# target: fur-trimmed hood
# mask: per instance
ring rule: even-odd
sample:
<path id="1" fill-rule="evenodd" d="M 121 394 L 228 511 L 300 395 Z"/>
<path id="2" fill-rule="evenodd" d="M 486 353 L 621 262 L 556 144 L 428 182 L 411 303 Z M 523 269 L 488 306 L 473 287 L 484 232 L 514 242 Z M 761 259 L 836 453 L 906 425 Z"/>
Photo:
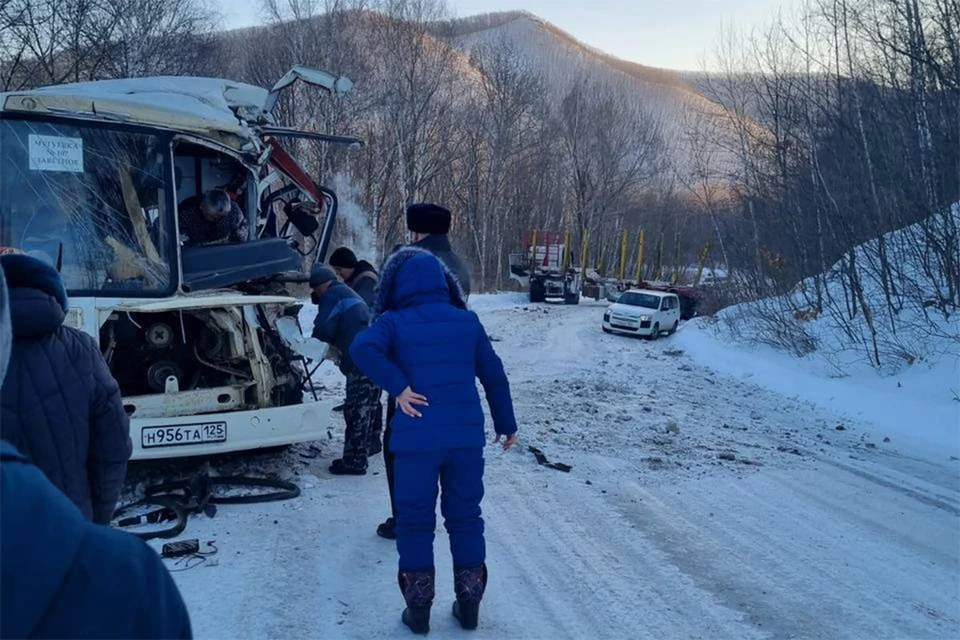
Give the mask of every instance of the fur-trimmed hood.
<path id="1" fill-rule="evenodd" d="M 460 309 L 467 309 L 463 291 L 457 278 L 441 261 L 429 251 L 415 247 L 410 246 L 399 249 L 391 255 L 383 266 L 374 304 L 374 314 L 379 315 L 385 312 L 430 303 L 446 302 Z"/>

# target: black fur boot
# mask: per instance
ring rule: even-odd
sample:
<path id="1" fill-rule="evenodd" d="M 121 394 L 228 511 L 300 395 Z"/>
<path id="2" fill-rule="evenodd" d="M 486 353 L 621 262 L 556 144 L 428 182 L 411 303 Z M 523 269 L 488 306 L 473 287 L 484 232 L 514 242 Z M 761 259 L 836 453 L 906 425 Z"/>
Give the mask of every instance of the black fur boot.
<path id="1" fill-rule="evenodd" d="M 400 588 L 407 606 L 402 615 L 402 622 L 408 626 L 413 633 L 425 635 L 429 632 L 429 623 L 430 613 L 435 591 L 435 573 L 431 572 L 398 572 L 398 580 Z"/>
<path id="2" fill-rule="evenodd" d="M 453 615 L 460 623 L 462 628 L 468 630 L 477 629 L 480 604 L 487 584 L 487 569 L 485 564 L 480 567 L 467 569 L 458 569 L 454 570 L 456 601 L 453 606 Z"/>

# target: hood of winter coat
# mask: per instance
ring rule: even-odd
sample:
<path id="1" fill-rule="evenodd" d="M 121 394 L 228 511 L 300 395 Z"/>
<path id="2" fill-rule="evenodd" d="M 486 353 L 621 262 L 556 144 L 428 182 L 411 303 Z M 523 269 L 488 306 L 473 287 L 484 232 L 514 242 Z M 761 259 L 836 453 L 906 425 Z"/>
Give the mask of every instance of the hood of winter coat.
<path id="1" fill-rule="evenodd" d="M 63 324 L 68 308 L 68 300 L 61 276 L 53 267 L 42 261 L 27 255 L 17 254 L 0 255 L 0 261 L 8 290 L 11 327 L 14 340 L 34 340 L 53 333 Z"/>
<path id="2" fill-rule="evenodd" d="M 429 251 L 412 247 L 405 247 L 393 254 L 384 265 L 379 283 L 375 305 L 375 313 L 379 314 L 388 311 L 434 303 L 447 303 L 462 309 L 466 308 L 461 287 L 455 276 Z"/>

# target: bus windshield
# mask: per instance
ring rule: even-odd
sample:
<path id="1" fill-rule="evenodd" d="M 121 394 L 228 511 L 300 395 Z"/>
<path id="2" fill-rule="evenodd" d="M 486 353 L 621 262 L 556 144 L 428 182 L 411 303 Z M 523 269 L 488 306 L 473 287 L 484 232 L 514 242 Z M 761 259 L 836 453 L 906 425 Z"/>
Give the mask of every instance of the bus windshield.
<path id="1" fill-rule="evenodd" d="M 106 295 L 166 295 L 177 287 L 175 270 L 170 268 L 175 247 L 169 230 L 174 228 L 169 205 L 170 137 L 124 129 L 90 125 L 74 121 L 19 119 L 6 117 L 0 120 L 0 247 L 22 251 L 59 267 L 69 294 Z"/>

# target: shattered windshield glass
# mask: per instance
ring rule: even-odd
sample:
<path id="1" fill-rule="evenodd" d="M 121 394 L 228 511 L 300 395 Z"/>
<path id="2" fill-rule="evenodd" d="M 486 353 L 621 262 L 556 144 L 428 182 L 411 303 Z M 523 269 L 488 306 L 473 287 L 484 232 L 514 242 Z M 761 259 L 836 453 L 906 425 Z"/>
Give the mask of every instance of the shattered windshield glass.
<path id="1" fill-rule="evenodd" d="M 169 139 L 133 131 L 89 126 L 71 122 L 7 119 L 0 120 L 0 246 L 17 249 L 60 267 L 68 292 L 114 292 L 118 294 L 170 293 L 175 286 L 170 269 L 171 259 L 166 178 L 169 173 Z"/>

